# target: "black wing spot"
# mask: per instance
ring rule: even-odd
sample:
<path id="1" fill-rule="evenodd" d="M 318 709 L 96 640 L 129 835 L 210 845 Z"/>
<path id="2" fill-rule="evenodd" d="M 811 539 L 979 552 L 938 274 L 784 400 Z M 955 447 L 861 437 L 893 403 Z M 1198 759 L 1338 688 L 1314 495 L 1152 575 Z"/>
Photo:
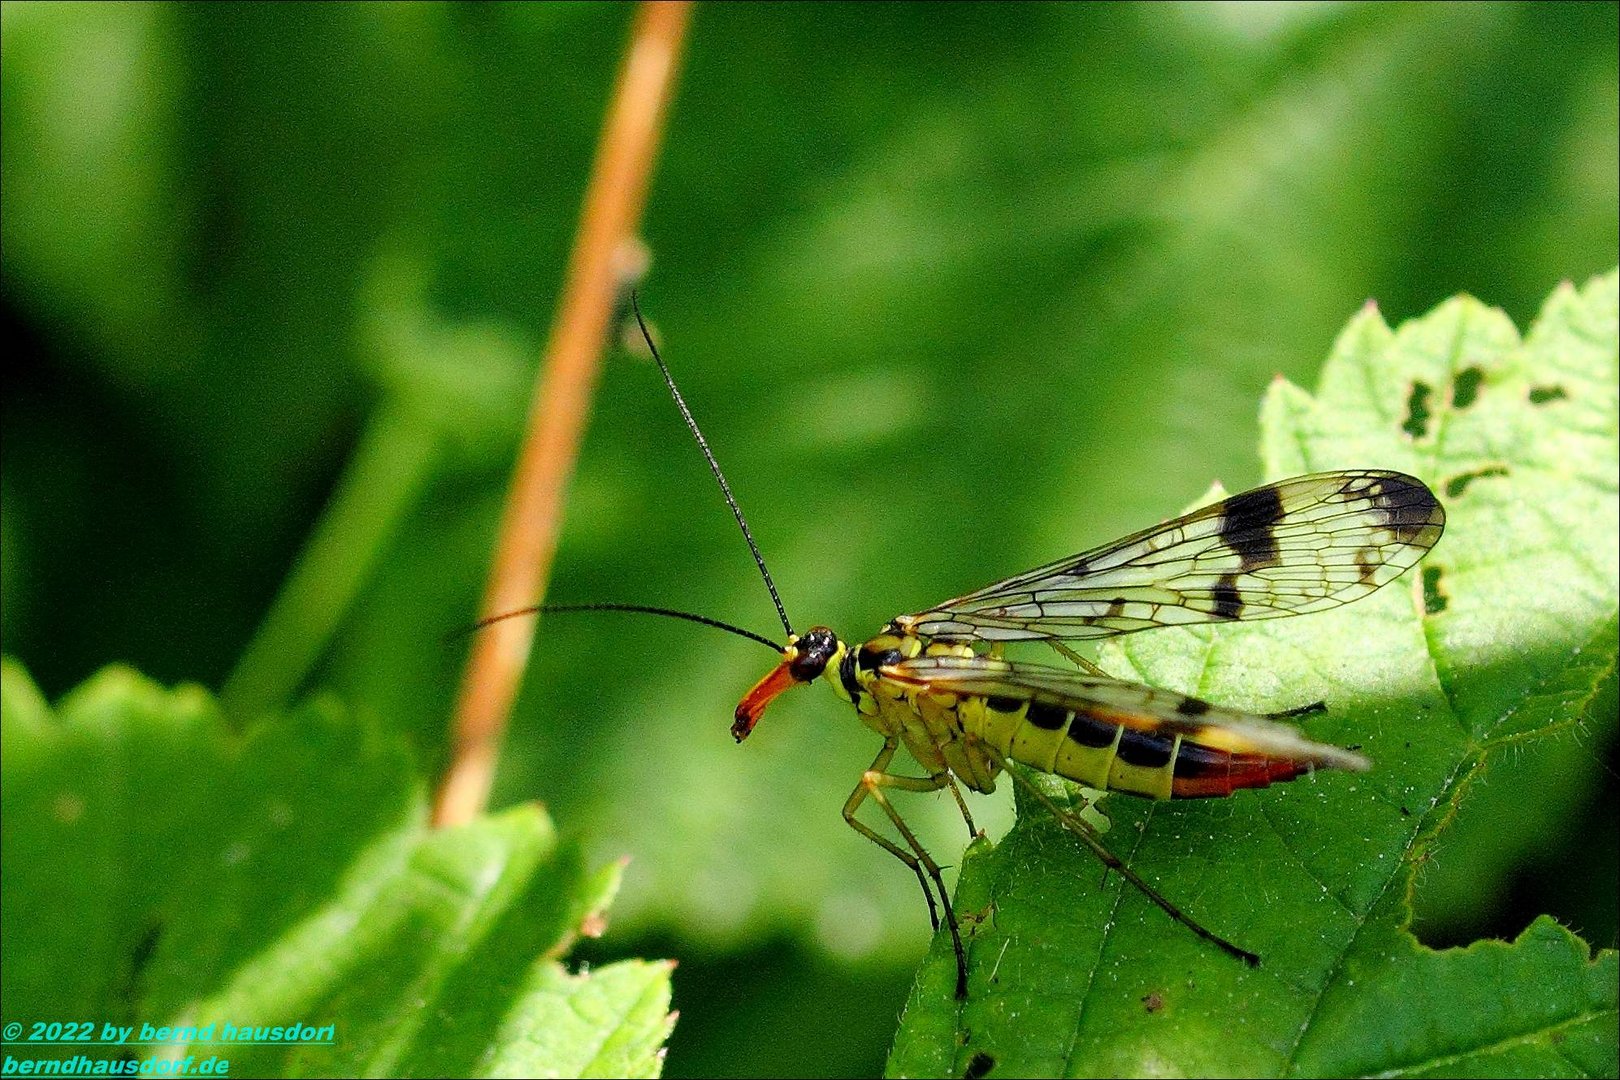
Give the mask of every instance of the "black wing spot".
<path id="1" fill-rule="evenodd" d="M 1478 479 L 1508 475 L 1508 468 L 1500 466 L 1492 466 L 1457 475 L 1448 480 L 1445 485 L 1445 493 L 1450 498 L 1456 498 L 1461 496 L 1472 482 Z"/>
<path id="2" fill-rule="evenodd" d="M 1218 618 L 1227 619 L 1237 619 L 1245 605 L 1236 586 L 1236 575 L 1229 573 L 1221 576 L 1211 591 L 1214 602 L 1213 614 Z"/>
<path id="3" fill-rule="evenodd" d="M 1555 385 L 1532 387 L 1528 394 L 1529 401 L 1534 405 L 1544 405 L 1554 401 L 1567 399 L 1568 395 L 1563 387 Z"/>
<path id="4" fill-rule="evenodd" d="M 1436 615 L 1446 611 L 1449 600 L 1442 588 L 1443 569 L 1434 565 L 1423 566 L 1422 575 L 1422 583 L 1425 614 Z"/>
<path id="5" fill-rule="evenodd" d="M 1127 601 L 1124 597 L 1115 597 L 1110 602 L 1105 614 L 1105 618 L 1117 618 L 1123 614 L 1124 608 Z"/>
<path id="6" fill-rule="evenodd" d="M 989 1074 L 996 1064 L 996 1059 L 988 1053 L 978 1052 L 971 1057 L 963 1074 L 963 1080 L 981 1080 Z"/>
<path id="7" fill-rule="evenodd" d="M 1428 434 L 1428 422 L 1432 416 L 1426 404 L 1433 393 L 1431 387 L 1420 381 L 1414 381 L 1408 398 L 1408 416 L 1401 429 L 1414 439 L 1422 438 Z"/>
<path id="8" fill-rule="evenodd" d="M 1184 717 L 1196 717 L 1208 713 L 1212 707 L 1209 703 L 1195 698 L 1188 697 L 1183 699 L 1176 707 L 1176 711 Z"/>
<path id="9" fill-rule="evenodd" d="M 1273 529 L 1284 513 L 1281 499 L 1275 487 L 1264 487 L 1227 499 L 1222 508 L 1223 520 L 1220 533 L 1221 539 L 1241 556 L 1241 566 L 1244 571 L 1276 566 L 1280 563 L 1278 547 Z"/>
<path id="10" fill-rule="evenodd" d="M 1470 366 L 1457 374 L 1453 380 L 1452 403 L 1456 409 L 1465 409 L 1471 406 L 1477 398 L 1479 389 L 1485 378 L 1484 372 L 1478 366 Z"/>
<path id="11" fill-rule="evenodd" d="M 1431 546 L 1440 535 L 1439 528 L 1444 524 L 1444 512 L 1432 491 L 1420 481 L 1396 474 L 1383 476 L 1376 484 L 1364 489 L 1376 508 L 1383 511 L 1385 524 L 1402 543 Z"/>

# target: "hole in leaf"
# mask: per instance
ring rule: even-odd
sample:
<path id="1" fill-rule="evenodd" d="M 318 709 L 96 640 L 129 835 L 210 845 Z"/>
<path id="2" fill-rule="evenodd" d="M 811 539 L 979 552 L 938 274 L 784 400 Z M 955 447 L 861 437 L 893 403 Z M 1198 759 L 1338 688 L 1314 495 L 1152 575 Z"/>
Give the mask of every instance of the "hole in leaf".
<path id="1" fill-rule="evenodd" d="M 1424 609 L 1426 614 L 1435 615 L 1446 611 L 1449 601 L 1441 587 L 1443 571 L 1441 567 L 1432 565 L 1423 567 L 1422 578 Z"/>
<path id="2" fill-rule="evenodd" d="M 970 1060 L 963 1074 L 963 1080 L 981 1080 L 989 1074 L 996 1064 L 995 1059 L 989 1054 L 982 1052 L 976 1052 Z"/>
<path id="3" fill-rule="evenodd" d="M 1479 387 L 1484 382 L 1484 373 L 1480 368 L 1471 366 L 1456 375 L 1453 384 L 1452 403 L 1456 409 L 1467 409 L 1477 399 Z"/>
<path id="4" fill-rule="evenodd" d="M 1431 415 L 1427 405 L 1429 399 L 1432 394 L 1432 388 L 1421 381 L 1413 381 L 1408 401 L 1408 417 L 1401 429 L 1414 439 L 1425 437 L 1428 430 L 1428 422 Z"/>
<path id="5" fill-rule="evenodd" d="M 1435 949 L 1467 946 L 1487 937 L 1513 942 L 1537 917 L 1547 915 L 1587 941 L 1609 943 L 1617 938 L 1612 885 L 1616 822 L 1620 820 L 1620 786 L 1602 780 L 1620 771 L 1620 739 L 1577 730 L 1569 734 L 1516 742 L 1487 757 L 1485 782 L 1454 803 L 1442 798 L 1435 807 L 1447 812 L 1443 841 L 1418 849 L 1423 863 L 1414 883 L 1412 931 L 1421 943 Z M 1614 716 L 1617 684 L 1611 673 L 1588 704 L 1586 717 Z M 1483 878 L 1478 864 L 1484 851 L 1501 852 L 1505 844 L 1511 845 L 1513 859 L 1498 864 Z M 1563 788 L 1556 797 L 1565 801 L 1554 816 L 1541 817 L 1540 794 Z"/>
<path id="6" fill-rule="evenodd" d="M 1568 395 L 1562 386 L 1554 385 L 1532 387 L 1528 395 L 1529 401 L 1535 405 L 1543 405 L 1553 401 L 1567 399 Z"/>
<path id="7" fill-rule="evenodd" d="M 1493 466 L 1475 470 L 1452 477 L 1446 482 L 1444 490 L 1447 496 L 1451 498 L 1456 498 L 1461 496 L 1473 481 L 1487 477 L 1506 476 L 1508 472 L 1507 468 L 1499 466 Z"/>

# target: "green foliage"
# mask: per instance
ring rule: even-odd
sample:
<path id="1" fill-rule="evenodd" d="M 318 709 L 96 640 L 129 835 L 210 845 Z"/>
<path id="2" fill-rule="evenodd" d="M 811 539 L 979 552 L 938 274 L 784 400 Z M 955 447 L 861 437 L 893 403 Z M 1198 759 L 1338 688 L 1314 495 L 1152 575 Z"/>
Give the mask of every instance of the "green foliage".
<path id="1" fill-rule="evenodd" d="M 1370 295 L 1397 322 L 1465 290 L 1527 322 L 1552 282 L 1607 270 L 1617 247 L 1617 36 L 1614 4 L 1460 5 L 704 5 L 698 10 L 644 229 L 655 260 L 642 299 L 770 560 L 791 615 L 860 636 L 890 618 L 1169 515 L 1218 476 L 1237 489 L 1256 481 L 1254 400 L 1275 372 L 1308 386 L 1330 338 Z M 53 701 L 117 658 L 163 683 L 202 682 L 243 725 L 321 688 L 438 762 L 462 653 L 441 636 L 471 618 L 629 10 L 625 5 L 66 5 L 0 4 L 0 299 L 13 346 L 0 463 L 0 630 Z M 820 691 L 789 695 L 743 749 L 726 737 L 730 708 L 766 658 L 756 647 L 673 624 L 579 617 L 545 625 L 498 776 L 497 806 L 542 799 L 595 864 L 632 854 L 610 938 L 592 956 L 680 956 L 671 1075 L 870 1075 L 882 1067 L 889 1024 L 854 1024 L 835 1006 L 887 1018 L 901 1005 L 929 928 L 912 880 L 843 825 L 836 808 L 875 749 L 869 734 Z M 604 372 L 552 579 L 554 599 L 667 603 L 771 630 L 772 612 L 731 523 L 653 371 L 620 355 Z M 1545 909 L 1612 943 L 1617 874 L 1572 873 L 1616 852 L 1614 794 L 1587 796 L 1597 744 L 1569 738 L 1548 753 L 1494 761 L 1418 883 L 1419 926 L 1461 943 L 1489 930 L 1512 938 Z M 963 840 L 949 802 L 907 810 L 945 862 Z M 981 822 L 1011 821 L 1006 800 L 974 808 Z"/>
<path id="2" fill-rule="evenodd" d="M 1036 803 L 1020 803 L 1020 823 L 1001 845 L 976 848 L 964 869 L 956 904 L 973 918 L 969 1001 L 954 1002 L 949 942 L 938 941 L 915 990 L 889 1066 L 894 1075 L 960 1075 L 982 1054 L 1008 1075 L 1606 1075 L 1616 1070 L 1617 954 L 1592 958 L 1575 934 L 1542 918 L 1517 940 L 1432 952 L 1408 933 L 1414 875 L 1447 842 L 1449 825 L 1488 787 L 1497 762 L 1576 738 L 1600 745 L 1613 738 L 1620 562 L 1613 504 L 1620 470 L 1620 274 L 1557 290 L 1523 342 L 1505 315 L 1463 296 L 1394 331 L 1369 307 L 1341 335 L 1314 395 L 1279 379 L 1261 411 L 1265 472 L 1271 478 L 1355 465 L 1402 469 L 1426 479 L 1447 504 L 1447 532 L 1417 573 L 1350 607 L 1295 620 L 1157 632 L 1110 643 L 1100 659 L 1111 672 L 1261 712 L 1323 698 L 1331 708 L 1307 726 L 1322 741 L 1360 744 L 1376 765 L 1369 775 L 1326 774 L 1222 801 L 1154 806 L 1108 797 L 1115 850 L 1195 917 L 1265 958 L 1252 971 L 1191 936 L 1121 882 L 1099 888 L 1097 864 Z M 1517 802 L 1568 796 L 1519 788 L 1503 793 Z M 1594 782 L 1578 771 L 1560 779 L 1579 788 Z"/>
<path id="3" fill-rule="evenodd" d="M 0 689 L 3 700 L 3 982 L 7 1022 L 73 1021 L 214 1027 L 214 1038 L 130 1052 L 226 1057 L 233 1075 L 657 1075 L 669 1027 L 669 964 L 628 961 L 576 975 L 557 961 L 582 930 L 598 934 L 621 867 L 588 872 L 575 845 L 559 841 L 543 811 L 527 805 L 464 828 L 427 832 L 419 786 L 398 736 L 382 737 L 329 705 L 308 705 L 239 739 L 229 734 L 209 694 L 193 686 L 169 692 L 125 669 L 109 668 L 70 695 L 53 713 L 22 669 L 7 660 Z M 270 1027 L 291 1022 L 336 1028 L 330 1045 L 221 1045 L 224 1024 Z"/>

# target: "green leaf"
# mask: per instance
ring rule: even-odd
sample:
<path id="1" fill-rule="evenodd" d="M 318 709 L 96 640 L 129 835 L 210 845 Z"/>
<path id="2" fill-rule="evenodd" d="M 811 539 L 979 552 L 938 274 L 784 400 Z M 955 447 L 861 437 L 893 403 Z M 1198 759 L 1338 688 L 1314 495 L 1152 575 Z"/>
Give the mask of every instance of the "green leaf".
<path id="1" fill-rule="evenodd" d="M 1325 699 L 1330 709 L 1305 725 L 1321 741 L 1360 745 L 1375 765 L 1368 775 L 1324 774 L 1221 801 L 1154 805 L 1115 796 L 1104 800 L 1113 848 L 1195 919 L 1264 957 L 1252 971 L 1204 944 L 1128 887 L 1101 881 L 1101 868 L 1036 805 L 1021 805 L 1019 824 L 999 846 L 977 845 L 964 865 L 956 901 L 970 928 L 970 997 L 954 1002 L 949 945 L 937 938 L 912 995 L 888 1068 L 894 1075 L 1137 1075 L 1151 1073 L 1254 1075 L 1612 1075 L 1616 1068 L 1616 953 L 1598 955 L 1552 920 L 1538 919 L 1515 942 L 1483 941 L 1461 950 L 1429 950 L 1408 932 L 1414 878 L 1502 761 L 1613 735 L 1617 610 L 1617 275 L 1557 289 L 1524 341 L 1503 314 L 1463 296 L 1392 332 L 1369 306 L 1342 333 L 1313 396 L 1278 379 L 1262 408 L 1263 456 L 1268 477 L 1354 466 L 1401 468 L 1427 479 L 1448 507 L 1447 533 L 1417 572 L 1356 605 L 1304 619 L 1138 635 L 1105 648 L 1101 663 L 1114 673 L 1258 711 Z"/>
<path id="2" fill-rule="evenodd" d="M 575 844 L 560 842 L 544 812 L 530 804 L 457 830 L 427 831 L 420 785 L 398 738 L 383 739 L 329 703 L 311 704 L 237 738 L 228 732 L 211 697 L 195 686 L 168 691 L 127 669 L 108 668 L 66 698 L 53 713 L 22 668 L 7 660 L 0 681 L 3 704 L 3 984 L 7 1022 L 72 1021 L 140 1025 L 197 1027 L 202 1033 L 168 1047 L 133 1046 L 133 1054 L 222 1055 L 238 1075 L 657 1075 L 670 1025 L 668 963 L 627 961 L 576 975 L 559 961 L 579 933 L 598 933 L 622 868 L 588 871 Z M 228 1045 L 224 1025 L 276 1026 L 294 1023 L 334 1029 L 330 1043 Z"/>

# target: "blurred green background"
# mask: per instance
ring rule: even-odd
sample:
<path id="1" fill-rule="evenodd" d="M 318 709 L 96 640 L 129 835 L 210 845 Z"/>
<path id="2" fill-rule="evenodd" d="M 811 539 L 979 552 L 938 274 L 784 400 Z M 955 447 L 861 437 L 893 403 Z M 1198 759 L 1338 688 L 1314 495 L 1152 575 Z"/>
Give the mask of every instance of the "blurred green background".
<path id="1" fill-rule="evenodd" d="M 1310 5 L 712 5 L 698 9 L 644 228 L 654 259 L 642 301 L 770 561 L 792 618 L 860 637 L 891 617 L 1163 518 L 1220 478 L 1233 490 L 1257 481 L 1256 403 L 1275 372 L 1309 386 L 1338 329 L 1370 297 L 1393 323 L 1467 290 L 1527 324 L 1554 284 L 1609 269 L 1617 251 L 1615 4 Z M 473 617 L 511 460 L 631 8 L 620 5 L 3 5 L 3 315 L 11 356 L 3 413 L 3 643 L 54 697 L 115 659 L 159 678 L 221 688 L 239 723 L 298 694 L 329 689 L 412 740 L 429 774 L 443 762 L 445 721 L 464 651 L 442 635 Z M 771 663 L 759 646 L 661 620 L 581 616 L 546 623 L 501 766 L 496 805 L 538 798 L 601 858 L 634 855 L 609 935 L 586 956 L 678 956 L 670 1075 L 870 1074 L 878 1070 L 928 928 L 914 880 L 844 826 L 837 809 L 876 746 L 824 690 L 789 695 L 742 749 L 726 733 L 734 701 Z M 733 524 L 652 368 L 621 350 L 606 366 L 567 515 L 550 598 L 670 604 L 775 633 L 773 612 Z M 1567 790 L 1517 792 L 1504 762 L 1496 817 L 1457 826 L 1499 840 L 1487 875 L 1443 851 L 1421 881 L 1419 932 L 1438 945 L 1515 932 L 1546 909 L 1605 945 L 1615 942 L 1613 748 L 1597 740 L 1570 751 Z M 242 660 L 273 599 L 319 535 L 284 627 Z M 923 831 L 953 857 L 962 830 L 944 804 Z M 1511 810 L 1552 795 L 1526 825 Z"/>

